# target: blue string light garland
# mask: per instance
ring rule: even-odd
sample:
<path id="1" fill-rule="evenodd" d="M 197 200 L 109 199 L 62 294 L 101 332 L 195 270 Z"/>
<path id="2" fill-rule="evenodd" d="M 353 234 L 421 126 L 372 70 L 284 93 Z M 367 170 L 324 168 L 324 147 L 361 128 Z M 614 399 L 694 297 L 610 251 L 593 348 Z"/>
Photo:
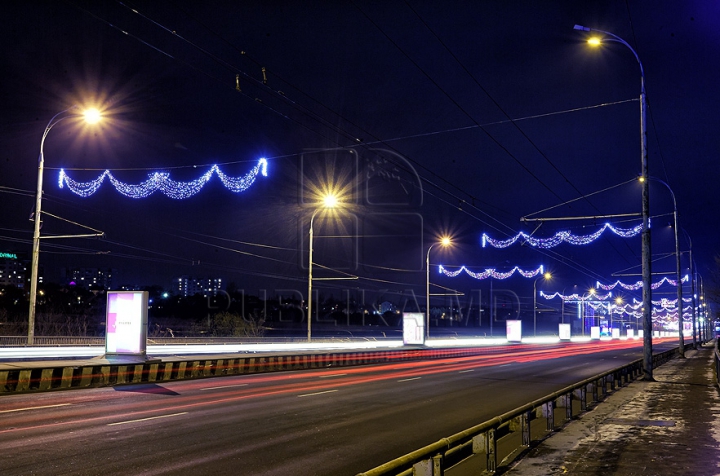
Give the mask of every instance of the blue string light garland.
<path id="1" fill-rule="evenodd" d="M 516 266 L 508 272 L 497 272 L 494 268 L 490 268 L 478 273 L 471 271 L 464 266 L 461 267 L 455 271 L 448 271 L 443 265 L 439 265 L 439 273 L 445 274 L 447 276 L 452 277 L 456 277 L 463 271 L 470 276 L 479 280 L 485 279 L 491 277 L 495 279 L 507 279 L 516 273 L 516 272 L 526 278 L 532 278 L 544 272 L 544 267 L 541 265 L 538 269 L 527 271 L 523 270 Z"/>
<path id="2" fill-rule="evenodd" d="M 642 281 L 639 281 L 634 284 L 626 284 L 619 281 L 609 285 L 601 284 L 598 280 L 596 288 L 597 287 L 608 291 L 613 289 L 618 285 L 623 288 L 627 290 L 637 290 L 642 288 Z M 673 286 L 677 287 L 678 283 L 676 282 L 678 281 L 665 277 L 658 282 L 650 284 L 653 290 L 657 289 L 665 283 L 671 284 Z M 682 279 L 683 283 L 689 281 L 689 276 L 685 275 Z"/>
<path id="3" fill-rule="evenodd" d="M 544 249 L 552 248 L 565 242 L 575 245 L 586 245 L 598 239 L 606 230 L 610 230 L 617 235 L 624 238 L 634 237 L 641 233 L 642 229 L 642 224 L 627 229 L 615 227 L 607 223 L 597 231 L 588 235 L 575 235 L 568 231 L 559 231 L 549 238 L 536 238 L 522 232 L 511 238 L 506 240 L 497 240 L 490 237 L 484 232 L 482 236 L 482 247 L 486 247 L 487 244 L 496 248 L 507 248 L 522 239 L 531 246 Z"/>
<path id="4" fill-rule="evenodd" d="M 267 177 L 267 162 L 266 158 L 261 158 L 255 166 L 245 176 L 233 177 L 224 174 L 217 165 L 213 165 L 206 173 L 193 181 L 183 182 L 171 180 L 169 172 L 154 172 L 150 174 L 147 180 L 138 184 L 128 184 L 117 180 L 109 170 L 105 170 L 102 174 L 95 179 L 87 182 L 79 182 L 71 179 L 63 169 L 60 170 L 59 179 L 59 188 L 64 188 L 65 184 L 74 193 L 84 198 L 88 197 L 96 192 L 107 178 L 120 194 L 133 198 L 145 198 L 158 191 L 173 199 L 185 199 L 197 194 L 215 173 L 225 187 L 232 192 L 239 193 L 248 189 L 254 182 L 258 174 Z"/>

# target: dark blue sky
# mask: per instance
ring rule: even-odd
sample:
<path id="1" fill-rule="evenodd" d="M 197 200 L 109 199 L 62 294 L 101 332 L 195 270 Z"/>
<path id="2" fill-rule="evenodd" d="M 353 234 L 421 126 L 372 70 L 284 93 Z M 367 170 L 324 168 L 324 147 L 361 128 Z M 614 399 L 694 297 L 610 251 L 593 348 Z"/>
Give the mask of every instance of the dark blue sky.
<path id="1" fill-rule="evenodd" d="M 67 120 L 52 130 L 45 145 L 45 211 L 105 231 L 108 239 L 56 242 L 71 249 L 44 247 L 41 259 L 48 280 L 58 279 L 61 266 L 105 266 L 119 269 L 122 282 L 166 285 L 176 275 L 220 276 L 244 289 L 304 289 L 308 220 L 315 209 L 311 194 L 329 182 L 346 191 L 346 207 L 335 222 L 322 213 L 316 220 L 315 262 L 363 278 L 319 285 L 423 295 L 426 247 L 441 233 L 451 233 L 458 244 L 450 251 L 433 250 L 431 262 L 479 269 L 490 266 L 548 267 L 557 277 L 549 291 L 616 280 L 612 273 L 639 273 L 640 239 L 609 235 L 585 247 L 564 244 L 545 254 L 517 245 L 504 251 L 479 247 L 483 231 L 498 239 L 534 230 L 538 223 L 522 223 L 519 218 L 602 190 L 609 190 L 538 215 L 562 217 L 640 212 L 640 185 L 631 180 L 640 173 L 639 114 L 639 68 L 631 52 L 617 43 L 589 49 L 582 33 L 572 30 L 575 23 L 615 33 L 635 48 L 645 68 L 650 117 L 648 126 L 650 174 L 669 183 L 676 193 L 681 225 L 693 239 L 694 257 L 709 286 L 717 252 L 718 214 L 714 196 L 718 180 L 717 79 L 720 75 L 720 6 L 714 1 L 337 2 L 5 2 L 2 8 L 2 146 L 0 185 L 31 192 L 25 195 L 2 189 L 1 248 L 29 253 L 32 224 L 27 219 L 32 207 L 40 138 L 49 117 L 73 104 L 100 103 L 109 119 L 92 131 Z M 243 175 L 262 157 L 268 157 L 269 174 L 244 193 L 232 194 L 215 177 L 198 196 L 177 202 L 160 194 L 141 200 L 126 199 L 106 182 L 98 193 L 85 199 L 57 187 L 58 168 L 98 169 L 67 172 L 76 180 L 91 180 L 107 167 L 121 180 L 139 184 L 151 171 L 169 171 L 176 180 L 193 180 L 217 162 L 229 176 Z M 674 270 L 671 222 L 672 203 L 663 185 L 651 184 L 654 272 Z M 545 222 L 533 235 L 546 238 L 562 228 L 587 235 L 607 220 Z M 467 290 L 484 286 L 468 278 L 434 278 L 440 284 Z M 77 232 L 66 223 L 46 217 L 43 234 Z M 530 295 L 531 281 L 519 279 L 512 284 Z M 630 228 L 639 221 L 615 218 L 614 225 Z M 343 274 L 320 269 L 329 277 Z"/>

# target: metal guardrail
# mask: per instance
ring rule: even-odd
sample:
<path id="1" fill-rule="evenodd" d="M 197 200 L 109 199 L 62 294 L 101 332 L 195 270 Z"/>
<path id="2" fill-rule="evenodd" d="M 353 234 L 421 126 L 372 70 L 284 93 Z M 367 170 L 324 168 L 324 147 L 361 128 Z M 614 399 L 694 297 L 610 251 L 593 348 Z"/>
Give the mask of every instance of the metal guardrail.
<path id="1" fill-rule="evenodd" d="M 715 380 L 716 384 L 720 387 L 720 347 L 719 349 L 720 343 L 720 337 L 715 339 L 714 355 L 715 371 Z"/>
<path id="2" fill-rule="evenodd" d="M 642 358 L 629 364 L 597 375 L 567 387 L 475 426 L 445 438 L 365 472 L 356 476 L 441 476 L 451 467 L 472 456 L 484 458 L 486 471 L 493 473 L 498 470 L 498 441 L 516 432 L 520 432 L 520 446 L 511 451 L 506 459 L 501 459 L 500 464 L 509 462 L 510 457 L 531 446 L 531 421 L 543 417 L 546 421 L 546 432 L 553 432 L 557 430 L 555 423 L 555 409 L 565 407 L 564 417 L 566 422 L 573 418 L 573 400 L 579 400 L 580 414 L 588 409 L 587 396 L 589 391 L 592 396 L 592 403 L 597 404 L 608 394 L 608 384 L 612 390 L 643 374 Z M 679 347 L 653 356 L 653 366 L 660 365 L 679 353 Z M 719 356 L 716 345 L 715 364 L 720 366 Z"/>

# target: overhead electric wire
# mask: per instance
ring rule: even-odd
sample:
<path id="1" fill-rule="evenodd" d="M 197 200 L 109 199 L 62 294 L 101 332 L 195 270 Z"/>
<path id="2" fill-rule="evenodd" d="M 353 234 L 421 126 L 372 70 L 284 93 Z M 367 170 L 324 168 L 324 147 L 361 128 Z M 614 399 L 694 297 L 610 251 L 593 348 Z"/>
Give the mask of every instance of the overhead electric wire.
<path id="1" fill-rule="evenodd" d="M 464 212 L 470 216 L 474 216 L 472 214 L 468 213 L 468 211 L 460 207 L 465 205 L 475 209 L 479 212 L 484 214 L 489 218 L 491 218 L 511 230 L 514 228 L 501 222 L 494 217 L 491 216 L 482 210 L 478 208 L 472 203 L 470 203 L 466 200 L 456 196 L 450 193 L 446 190 L 431 182 L 427 180 L 427 178 L 421 176 L 421 179 L 444 193 L 449 195 L 454 198 L 458 200 L 458 205 L 454 205 L 450 202 L 442 199 L 436 195 L 431 194 L 442 201 L 450 205 L 460 209 Z M 208 74 L 188 63 L 180 60 L 172 56 L 173 59 L 177 60 L 183 64 L 192 68 L 206 75 L 207 76 L 217 80 L 221 82 L 218 78 L 213 77 L 212 75 Z M 351 134 L 338 128 L 337 126 L 333 126 L 334 130 L 335 130 L 344 134 L 349 138 L 355 137 L 355 134 Z M 285 118 L 291 120 L 296 123 L 300 123 L 296 120 L 291 118 L 285 114 L 280 113 L 273 109 L 269 108 L 280 115 Z M 472 198 L 470 200 L 476 200 L 481 201 L 480 200 L 468 193 L 455 187 L 462 192 Z M 409 158 L 407 158 L 417 165 L 421 166 L 424 170 L 430 170 L 419 164 L 415 161 Z M 476 219 L 494 228 L 483 220 L 478 217 L 473 217 Z M 287 96 L 282 95 L 284 99 L 294 104 L 298 104 L 285 97 Z M 107 21 L 103 20 L 107 23 L 114 28 L 118 29 L 117 27 Z M 317 131 L 313 131 L 303 124 L 299 124 L 308 129 L 312 131 L 312 132 L 317 133 Z M 157 24 L 167 31 L 175 31 L 173 30 L 169 30 L 159 24 Z M 431 171 L 430 172 L 435 176 L 439 176 Z M 91 15 L 101 20 L 100 18 L 95 15 Z M 475 121 L 477 127 L 481 126 Z M 329 124 L 329 121 L 323 121 L 327 124 Z M 386 143 L 381 141 L 380 141 L 376 143 Z M 188 41 L 183 38 L 182 37 L 183 41 Z M 127 8 L 127 5 L 122 4 Z M 443 178 L 442 180 L 448 183 Z M 267 105 L 263 104 L 264 106 L 268 107 Z M 335 113 L 339 118 L 340 116 Z M 328 139 L 325 135 L 324 138 Z M 201 51 L 205 51 L 203 48 Z M 352 124 L 349 120 L 348 122 Z M 140 42 L 147 43 L 142 41 Z"/>
<path id="2" fill-rule="evenodd" d="M 503 115 L 508 118 L 513 126 L 531 145 L 545 160 L 577 193 L 582 199 L 584 195 L 569 179 L 530 138 L 508 114 L 487 90 L 460 60 L 454 53 L 410 4 L 405 0 L 405 3 L 425 27 L 442 46 L 460 67 L 473 81 Z M 586 198 L 584 199 L 591 207 L 600 212 L 596 205 Z M 461 108 L 461 109 L 469 118 L 477 123 L 474 119 L 468 112 Z M 480 128 L 499 145 L 499 141 L 495 140 L 484 128 Z M 520 161 L 508 151 L 504 149 L 516 162 L 520 163 Z M 441 88 L 442 91 L 451 99 L 454 104 L 459 105 Z M 549 186 L 540 181 L 540 183 L 550 190 Z M 429 79 L 429 75 L 421 69 L 421 70 Z M 610 245 L 620 254 L 613 244 Z M 530 174 L 535 178 L 539 180 L 534 174 Z M 551 190 L 556 197 L 560 197 Z M 440 87 L 438 84 L 433 81 L 436 86 Z"/>

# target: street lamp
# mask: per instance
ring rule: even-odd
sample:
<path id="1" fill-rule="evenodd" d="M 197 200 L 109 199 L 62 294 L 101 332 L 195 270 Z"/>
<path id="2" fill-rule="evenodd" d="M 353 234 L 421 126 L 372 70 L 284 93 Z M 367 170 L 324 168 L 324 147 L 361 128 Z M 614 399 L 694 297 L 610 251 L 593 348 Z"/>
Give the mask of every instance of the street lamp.
<path id="1" fill-rule="evenodd" d="M 640 68 L 640 77 L 641 81 L 640 96 L 641 174 L 642 190 L 642 248 L 641 253 L 642 269 L 643 327 L 644 331 L 643 342 L 643 354 L 644 380 L 653 381 L 652 329 L 651 250 L 649 219 L 650 215 L 649 206 L 649 189 L 648 170 L 646 108 L 646 98 L 644 72 L 642 64 L 636 52 L 626 41 L 614 34 L 609 32 L 586 27 L 579 25 L 574 25 L 575 30 L 600 33 L 605 36 L 601 38 L 591 37 L 587 42 L 592 46 L 599 46 L 605 42 L 615 42 L 626 46 L 634 55 Z"/>
<path id="2" fill-rule="evenodd" d="M 690 278 L 691 296 L 692 318 L 693 349 L 697 350 L 697 344 L 696 335 L 697 331 L 696 294 L 696 282 L 692 248 L 692 241 L 687 231 L 683 228 L 682 230 L 687 238 L 689 246 L 689 258 Z"/>
<path id="3" fill-rule="evenodd" d="M 307 329 L 307 341 L 311 343 L 312 302 L 312 289 L 313 245 L 313 224 L 315 216 L 322 210 L 335 208 L 338 204 L 338 198 L 334 195 L 330 194 L 323 197 L 323 205 L 315 210 L 311 217 L 309 231 L 309 251 L 308 274 L 308 303 L 307 310 L 308 314 Z"/>
<path id="4" fill-rule="evenodd" d="M 595 297 L 596 291 L 594 288 L 590 288 L 589 292 L 581 297 L 579 305 L 582 311 L 582 328 L 583 336 L 585 336 L 586 319 L 587 315 L 587 308 L 590 307 L 586 305 L 586 300 L 589 301 L 591 296 Z"/>
<path id="5" fill-rule="evenodd" d="M 684 326 L 682 312 L 682 284 L 681 257 L 679 248 L 678 229 L 678 216 L 676 198 L 674 193 L 670 186 L 664 181 L 655 177 L 650 177 L 650 179 L 663 184 L 669 191 L 673 200 L 674 214 L 674 234 L 675 244 L 676 266 L 677 294 L 678 310 L 679 338 L 679 358 L 685 358 L 684 345 L 684 334 L 683 336 Z"/>
<path id="6" fill-rule="evenodd" d="M 28 334 L 27 344 L 32 345 L 34 340 L 38 278 L 40 243 L 41 211 L 43 190 L 44 152 L 44 145 L 47 135 L 54 126 L 68 117 L 72 117 L 69 113 L 79 110 L 79 106 L 74 105 L 69 108 L 62 111 L 53 116 L 45 128 L 40 144 L 40 150 L 38 162 L 38 173 L 36 199 L 34 215 L 34 229 L 31 268 L 31 276 L 29 301 Z M 101 118 L 101 113 L 96 109 L 89 109 L 81 112 L 86 122 L 92 124 L 97 123 Z"/>
<path id="7" fill-rule="evenodd" d="M 547 280 L 551 279 L 552 275 L 548 271 L 534 280 L 533 285 L 533 309 L 534 327 L 534 331 L 533 336 L 536 337 L 536 332 L 537 302 L 537 294 L 536 285 L 538 280 L 543 278 Z"/>
<path id="8" fill-rule="evenodd" d="M 617 309 L 621 307 L 623 303 L 623 298 L 619 296 L 615 298 L 615 309 Z M 614 312 L 611 308 L 610 315 L 610 332 L 612 338 L 613 326 L 613 312 Z M 621 315 L 622 318 L 622 311 L 621 311 L 617 313 Z"/>
<path id="9" fill-rule="evenodd" d="M 443 247 L 448 247 L 451 243 L 451 239 L 448 237 L 442 237 L 439 243 L 434 243 L 429 246 L 426 256 L 426 339 L 429 338 L 430 320 L 430 265 L 429 258 L 431 249 L 437 244 L 439 244 Z"/>

